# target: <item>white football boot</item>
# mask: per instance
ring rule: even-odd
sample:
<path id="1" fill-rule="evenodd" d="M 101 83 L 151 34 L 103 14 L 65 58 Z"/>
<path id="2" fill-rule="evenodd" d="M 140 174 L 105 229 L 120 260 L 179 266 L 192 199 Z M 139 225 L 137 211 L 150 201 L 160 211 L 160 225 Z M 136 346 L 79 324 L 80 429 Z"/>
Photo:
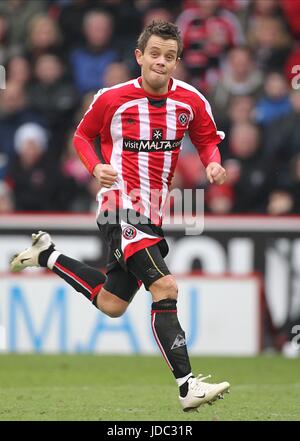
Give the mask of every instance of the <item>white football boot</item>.
<path id="1" fill-rule="evenodd" d="M 37 234 L 33 233 L 32 236 L 32 245 L 20 253 L 12 257 L 10 264 L 10 268 L 12 272 L 18 272 L 28 267 L 39 267 L 38 259 L 39 255 L 42 251 L 46 250 L 53 244 L 50 236 L 47 232 L 39 231 Z"/>
<path id="2" fill-rule="evenodd" d="M 211 374 L 205 377 L 200 374 L 197 378 L 190 378 L 188 381 L 188 391 L 187 395 L 183 398 L 179 397 L 180 402 L 184 412 L 192 411 L 196 411 L 198 407 L 202 405 L 207 403 L 212 405 L 215 400 L 224 398 L 223 393 L 229 393 L 229 389 L 230 385 L 228 382 L 224 382 L 215 384 L 205 382 L 205 380 L 211 377 Z"/>

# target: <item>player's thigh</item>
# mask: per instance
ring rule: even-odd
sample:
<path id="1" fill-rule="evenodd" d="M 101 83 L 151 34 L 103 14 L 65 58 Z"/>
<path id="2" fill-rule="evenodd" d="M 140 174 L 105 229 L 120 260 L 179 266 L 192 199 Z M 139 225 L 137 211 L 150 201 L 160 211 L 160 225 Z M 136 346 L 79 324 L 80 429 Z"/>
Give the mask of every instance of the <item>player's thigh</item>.
<path id="1" fill-rule="evenodd" d="M 100 293 L 97 298 L 97 307 L 106 314 L 112 317 L 117 317 L 123 314 L 126 310 L 129 304 L 139 288 L 140 284 L 133 274 L 124 270 L 118 265 L 108 271 L 106 281 Z"/>
<path id="2" fill-rule="evenodd" d="M 167 298 L 177 298 L 177 287 L 175 279 L 171 274 L 161 253 L 159 246 L 156 244 L 139 251 L 129 258 L 127 262 L 127 266 L 137 279 L 141 280 L 145 286 L 145 288 L 151 292 L 153 301 L 158 301 Z"/>

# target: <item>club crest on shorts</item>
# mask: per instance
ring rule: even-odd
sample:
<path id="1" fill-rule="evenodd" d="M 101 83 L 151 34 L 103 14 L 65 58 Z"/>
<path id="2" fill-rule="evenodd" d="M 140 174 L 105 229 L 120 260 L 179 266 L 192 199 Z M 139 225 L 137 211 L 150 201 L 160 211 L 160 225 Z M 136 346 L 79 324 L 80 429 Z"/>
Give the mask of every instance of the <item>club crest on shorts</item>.
<path id="1" fill-rule="evenodd" d="M 179 122 L 182 126 L 186 126 L 189 118 L 187 113 L 180 113 L 178 116 L 178 120 Z"/>
<path id="2" fill-rule="evenodd" d="M 123 236 L 126 240 L 130 240 L 135 238 L 137 233 L 137 231 L 135 227 L 131 226 L 128 226 L 124 228 L 122 232 Z"/>

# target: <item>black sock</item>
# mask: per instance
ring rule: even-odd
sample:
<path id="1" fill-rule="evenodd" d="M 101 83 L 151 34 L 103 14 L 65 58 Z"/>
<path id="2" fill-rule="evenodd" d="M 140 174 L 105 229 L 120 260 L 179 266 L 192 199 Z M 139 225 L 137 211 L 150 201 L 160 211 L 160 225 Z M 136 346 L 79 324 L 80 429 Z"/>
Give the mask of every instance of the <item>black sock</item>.
<path id="1" fill-rule="evenodd" d="M 99 271 L 83 263 L 62 254 L 60 254 L 55 263 L 52 270 L 69 284 L 77 291 L 83 294 L 87 298 L 93 302 L 96 307 L 96 297 L 104 283 L 106 279 L 105 275 Z M 47 267 L 47 263 L 51 253 L 56 250 L 52 244 L 50 248 L 40 253 L 39 260 L 40 266 Z"/>
<path id="2" fill-rule="evenodd" d="M 187 380 L 184 384 L 179 387 L 180 395 L 183 398 L 187 395 L 188 391 L 188 382 Z"/>
<path id="3" fill-rule="evenodd" d="M 38 262 L 41 267 L 47 267 L 48 260 L 53 251 L 55 251 L 55 248 L 53 244 L 51 244 L 49 248 L 41 252 L 40 253 L 38 258 Z"/>
<path id="4" fill-rule="evenodd" d="M 155 338 L 162 353 L 166 361 L 173 373 L 176 379 L 184 377 L 191 373 L 191 368 L 186 345 L 185 334 L 180 325 L 177 315 L 177 300 L 165 299 L 160 301 L 152 303 L 152 328 Z"/>
<path id="5" fill-rule="evenodd" d="M 187 395 L 189 386 L 189 379 L 194 378 L 194 375 L 190 375 L 185 383 L 180 386 L 179 387 L 180 396 L 183 398 Z"/>

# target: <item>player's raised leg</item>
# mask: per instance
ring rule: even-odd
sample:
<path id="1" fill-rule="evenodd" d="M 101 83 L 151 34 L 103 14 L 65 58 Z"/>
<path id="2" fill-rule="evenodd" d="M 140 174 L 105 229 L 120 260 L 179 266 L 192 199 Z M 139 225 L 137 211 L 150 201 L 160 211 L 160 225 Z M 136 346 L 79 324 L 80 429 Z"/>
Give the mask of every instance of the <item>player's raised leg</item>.
<path id="1" fill-rule="evenodd" d="M 99 309 L 103 312 L 111 317 L 118 317 L 125 312 L 131 299 L 137 291 L 139 286 L 137 280 L 131 275 L 126 274 L 122 269 L 115 269 L 109 272 L 107 277 L 98 270 L 65 255 L 56 250 L 49 233 L 41 231 L 32 235 L 32 242 L 31 246 L 13 257 L 10 263 L 10 267 L 13 272 L 19 272 L 28 267 L 47 267 L 63 279 L 77 291 L 81 293 Z M 110 292 L 111 288 L 116 291 Z"/>
<path id="2" fill-rule="evenodd" d="M 92 302 L 103 286 L 106 279 L 105 275 L 93 268 L 83 263 L 64 255 L 56 250 L 49 233 L 40 231 L 36 234 L 32 234 L 32 246 L 12 258 L 10 266 L 13 272 L 18 272 L 28 267 L 38 266 L 43 267 L 47 267 L 61 277 L 77 291 L 80 292 Z"/>

